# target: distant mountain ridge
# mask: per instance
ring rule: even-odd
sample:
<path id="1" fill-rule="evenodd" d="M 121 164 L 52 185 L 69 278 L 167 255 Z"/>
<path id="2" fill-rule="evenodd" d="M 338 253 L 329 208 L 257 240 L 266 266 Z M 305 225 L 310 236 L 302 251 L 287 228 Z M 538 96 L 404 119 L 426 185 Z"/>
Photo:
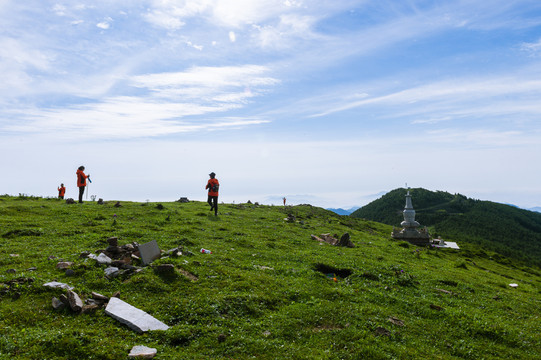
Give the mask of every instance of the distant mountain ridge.
<path id="1" fill-rule="evenodd" d="M 410 189 L 413 206 L 416 212 L 416 219 L 421 225 L 428 226 L 433 236 L 439 235 L 443 237 L 457 241 L 467 241 L 481 245 L 485 248 L 516 259 L 541 267 L 541 213 L 534 212 L 509 205 L 472 199 L 460 194 L 452 194 L 442 191 L 431 191 L 421 188 Z M 360 208 L 352 213 L 352 217 L 363 218 L 399 227 L 403 217 L 402 213 L 405 203 L 406 188 L 399 188 L 391 191 L 380 198 Z"/>
<path id="2" fill-rule="evenodd" d="M 349 215 L 351 214 L 358 209 L 360 208 L 358 207 L 353 207 L 349 209 L 337 208 L 327 208 L 325 209 L 333 212 L 339 215 Z"/>

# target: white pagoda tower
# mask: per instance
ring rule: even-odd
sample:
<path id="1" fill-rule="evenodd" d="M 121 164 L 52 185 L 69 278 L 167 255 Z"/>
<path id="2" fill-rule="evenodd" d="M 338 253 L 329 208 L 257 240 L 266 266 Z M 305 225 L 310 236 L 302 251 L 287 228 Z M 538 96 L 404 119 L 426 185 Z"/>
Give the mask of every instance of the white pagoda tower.
<path id="1" fill-rule="evenodd" d="M 393 238 L 407 241 L 415 245 L 421 246 L 430 245 L 430 239 L 428 231 L 426 228 L 417 229 L 420 225 L 415 219 L 415 211 L 412 205 L 411 196 L 408 188 L 406 196 L 406 203 L 403 212 L 404 221 L 401 222 L 402 229 L 400 230 L 394 229 L 391 235 Z"/>

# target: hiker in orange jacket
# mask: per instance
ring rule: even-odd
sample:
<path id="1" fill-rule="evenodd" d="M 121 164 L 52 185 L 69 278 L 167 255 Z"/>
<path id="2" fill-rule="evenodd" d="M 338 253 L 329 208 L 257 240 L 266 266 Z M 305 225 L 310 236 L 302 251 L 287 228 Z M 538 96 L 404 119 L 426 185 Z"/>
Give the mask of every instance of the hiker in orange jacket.
<path id="1" fill-rule="evenodd" d="M 91 175 L 85 175 L 84 172 L 85 168 L 84 166 L 80 166 L 76 172 L 77 178 L 77 186 L 79 189 L 79 203 L 83 203 L 82 198 L 85 190 L 86 184 L 87 186 L 86 180 Z"/>
<path id="2" fill-rule="evenodd" d="M 206 189 L 208 189 L 208 201 L 207 201 L 210 206 L 210 207 L 211 212 L 214 208 L 215 216 L 217 216 L 218 210 L 218 203 L 219 187 L 219 183 L 217 179 L 215 177 L 216 174 L 212 171 L 209 175 L 210 177 L 205 188 Z"/>
<path id="3" fill-rule="evenodd" d="M 65 189 L 63 182 L 62 184 L 61 182 L 60 187 L 57 188 L 59 192 L 58 196 L 60 199 L 64 199 L 64 194 L 65 196 L 66 187 Z"/>

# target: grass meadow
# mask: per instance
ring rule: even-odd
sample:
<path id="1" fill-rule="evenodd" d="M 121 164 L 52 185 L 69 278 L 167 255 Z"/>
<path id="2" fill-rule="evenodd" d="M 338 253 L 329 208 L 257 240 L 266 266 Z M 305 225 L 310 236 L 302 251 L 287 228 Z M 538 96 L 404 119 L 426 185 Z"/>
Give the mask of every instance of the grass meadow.
<path id="1" fill-rule="evenodd" d="M 121 208 L 113 205 L 117 202 L 73 204 L 57 199 L 0 195 L 0 359 L 126 359 L 132 346 L 143 345 L 157 349 L 157 359 L 541 359 L 541 271 L 506 259 L 455 238 L 462 250 L 420 248 L 391 239 L 392 226 L 339 215 L 310 205 L 288 207 L 247 204 L 220 204 L 219 215 L 214 217 L 206 203 L 196 201 L 152 203 L 121 202 Z M 59 297 L 65 290 L 45 288 L 43 284 L 54 280 L 68 284 L 84 299 L 94 292 L 109 296 L 120 291 L 120 298 L 170 326 L 169 330 L 137 333 L 110 317 L 101 309 L 88 313 L 75 313 L 68 309 L 53 310 L 51 297 Z M 147 267 L 134 262 L 142 271 L 106 278 L 103 266 L 80 254 L 107 248 L 107 238 L 115 236 L 120 244 L 156 242 L 165 254 Z M 355 248 L 338 247 L 312 240 L 311 236 L 329 233 L 338 237 L 348 232 Z M 173 264 L 174 274 L 161 274 L 154 270 L 158 264 Z M 70 275 L 56 267 L 60 260 L 72 262 Z M 167 250 L 181 247 L 182 256 L 166 256 Z M 213 254 L 201 254 L 200 248 L 210 249 Z M 294 221 L 285 221 L 289 214 L 294 216 Z"/>

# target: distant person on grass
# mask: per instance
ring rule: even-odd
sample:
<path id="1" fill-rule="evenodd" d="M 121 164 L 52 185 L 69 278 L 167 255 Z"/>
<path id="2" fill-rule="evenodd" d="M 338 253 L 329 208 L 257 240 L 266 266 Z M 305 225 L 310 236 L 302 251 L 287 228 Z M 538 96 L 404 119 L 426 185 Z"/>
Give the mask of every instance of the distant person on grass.
<path id="1" fill-rule="evenodd" d="M 219 183 L 217 179 L 215 178 L 216 174 L 212 171 L 209 175 L 210 177 L 205 188 L 206 189 L 208 189 L 208 201 L 207 201 L 210 206 L 210 210 L 211 212 L 214 208 L 215 216 L 217 216 L 218 212 L 218 207 Z"/>
<path id="2" fill-rule="evenodd" d="M 87 185 L 86 180 L 91 176 L 89 175 L 85 175 L 84 171 L 85 167 L 84 166 L 80 166 L 77 171 L 76 173 L 77 177 L 77 186 L 79 189 L 79 196 L 78 200 L 79 204 L 84 202 L 82 200 L 86 185 Z"/>
<path id="3" fill-rule="evenodd" d="M 64 199 L 64 197 L 66 189 L 63 183 L 62 184 L 61 182 L 60 187 L 57 188 L 59 193 L 58 196 L 59 199 Z"/>

